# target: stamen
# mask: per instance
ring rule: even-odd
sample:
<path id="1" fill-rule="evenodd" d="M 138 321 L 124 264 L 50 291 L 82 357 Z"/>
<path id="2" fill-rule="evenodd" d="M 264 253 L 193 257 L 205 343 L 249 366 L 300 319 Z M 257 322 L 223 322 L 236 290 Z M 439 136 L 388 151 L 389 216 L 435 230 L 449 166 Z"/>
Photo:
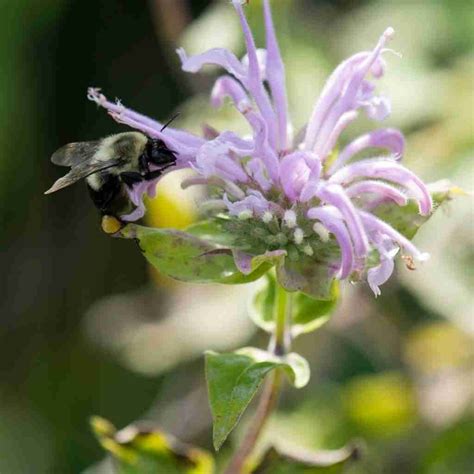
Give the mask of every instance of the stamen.
<path id="1" fill-rule="evenodd" d="M 297 245 L 301 245 L 304 239 L 304 233 L 302 229 L 300 228 L 296 228 L 293 235 L 294 239 L 294 241 Z"/>
<path id="2" fill-rule="evenodd" d="M 253 217 L 253 214 L 251 210 L 247 209 L 243 211 L 241 211 L 238 215 L 238 219 L 241 220 L 247 220 Z"/>
<path id="3" fill-rule="evenodd" d="M 314 251 L 312 247 L 308 244 L 303 247 L 303 251 L 306 255 L 311 256 L 315 255 L 314 254 Z"/>
<path id="4" fill-rule="evenodd" d="M 201 205 L 200 207 L 203 212 L 207 212 L 226 209 L 227 207 L 224 201 L 220 199 L 209 199 L 211 200 L 204 201 Z"/>
<path id="5" fill-rule="evenodd" d="M 297 222 L 297 218 L 296 213 L 292 210 L 288 210 L 286 211 L 285 211 L 283 219 L 286 226 L 291 229 L 292 228 L 296 227 Z"/>
<path id="6" fill-rule="evenodd" d="M 267 211 L 265 211 L 262 217 L 262 221 L 267 224 L 271 222 L 273 218 L 273 214 L 271 212 Z"/>
<path id="7" fill-rule="evenodd" d="M 313 229 L 315 233 L 319 236 L 322 242 L 328 242 L 330 237 L 329 232 L 323 224 L 319 222 L 318 222 L 313 225 Z"/>

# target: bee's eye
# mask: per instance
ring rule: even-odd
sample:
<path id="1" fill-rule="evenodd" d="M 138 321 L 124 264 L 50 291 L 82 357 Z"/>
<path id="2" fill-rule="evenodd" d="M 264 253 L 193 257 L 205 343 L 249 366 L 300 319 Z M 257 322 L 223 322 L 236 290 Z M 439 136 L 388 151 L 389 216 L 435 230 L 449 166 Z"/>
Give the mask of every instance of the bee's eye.
<path id="1" fill-rule="evenodd" d="M 173 152 L 167 148 L 165 144 L 160 140 L 150 141 L 147 146 L 147 160 L 157 165 L 166 165 L 175 161 L 176 159 Z"/>

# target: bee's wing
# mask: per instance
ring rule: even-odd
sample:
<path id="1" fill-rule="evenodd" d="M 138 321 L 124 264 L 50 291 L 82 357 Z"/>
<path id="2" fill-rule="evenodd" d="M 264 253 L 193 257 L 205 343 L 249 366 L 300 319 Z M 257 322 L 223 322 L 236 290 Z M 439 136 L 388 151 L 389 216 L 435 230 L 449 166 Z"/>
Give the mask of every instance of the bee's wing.
<path id="1" fill-rule="evenodd" d="M 80 142 L 67 144 L 59 149 L 52 155 L 51 160 L 56 165 L 73 167 L 92 158 L 98 149 L 101 141 L 90 141 L 88 142 Z"/>
<path id="2" fill-rule="evenodd" d="M 64 176 L 56 181 L 51 188 L 47 190 L 44 194 L 49 194 L 57 191 L 93 174 L 103 170 L 115 167 L 123 163 L 123 160 L 118 159 L 112 159 L 105 161 L 91 161 L 87 159 L 72 167 L 72 169 Z"/>

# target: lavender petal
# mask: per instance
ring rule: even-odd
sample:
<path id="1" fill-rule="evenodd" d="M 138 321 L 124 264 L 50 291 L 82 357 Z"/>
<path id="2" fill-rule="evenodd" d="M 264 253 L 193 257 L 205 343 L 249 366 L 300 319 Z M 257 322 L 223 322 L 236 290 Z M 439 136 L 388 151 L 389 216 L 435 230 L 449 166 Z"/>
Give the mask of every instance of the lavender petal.
<path id="1" fill-rule="evenodd" d="M 297 151 L 284 157 L 280 163 L 280 182 L 287 197 L 293 202 L 294 202 L 298 199 L 310 176 L 311 170 L 306 161 L 305 152 Z"/>
<path id="2" fill-rule="evenodd" d="M 248 73 L 245 82 L 246 86 L 252 95 L 258 107 L 267 126 L 269 144 L 276 150 L 276 141 L 275 114 L 268 96 L 263 84 L 259 66 L 256 46 L 249 26 L 243 11 L 240 0 L 233 0 L 232 2 L 239 16 L 246 44 L 248 57 Z"/>
<path id="3" fill-rule="evenodd" d="M 134 128 L 141 129 L 137 126 L 145 126 L 147 131 L 153 130 L 159 136 L 162 132 L 163 124 L 157 121 L 130 109 L 119 103 L 110 102 L 105 95 L 101 93 L 99 88 L 89 87 L 87 95 L 88 99 L 96 103 L 107 110 L 115 118 L 120 118 L 121 123 L 127 123 L 123 121 L 129 118 L 134 125 Z M 184 146 L 196 148 L 203 144 L 205 140 L 197 136 L 185 131 L 175 129 L 171 127 L 166 127 L 166 136 L 180 142 Z"/>
<path id="4" fill-rule="evenodd" d="M 219 65 L 239 80 L 245 80 L 246 76 L 246 72 L 245 68 L 236 56 L 228 50 L 223 48 L 214 48 L 203 53 L 189 57 L 186 54 L 183 48 L 179 48 L 177 53 L 181 61 L 183 70 L 190 73 L 195 73 L 201 70 L 204 65 L 210 64 Z"/>
<path id="5" fill-rule="evenodd" d="M 217 79 L 211 93 L 211 103 L 213 107 L 222 107 L 225 97 L 230 97 L 234 103 L 238 110 L 244 110 L 251 107 L 248 96 L 244 89 L 238 81 L 229 76 L 222 76 Z"/>
<path id="6" fill-rule="evenodd" d="M 364 177 L 387 180 L 401 185 L 407 188 L 419 202 L 420 215 L 429 215 L 432 210 L 432 198 L 425 184 L 412 172 L 406 168 L 392 160 L 380 158 L 374 159 L 362 160 L 344 167 L 331 176 L 329 181 L 333 183 L 346 184 L 360 177 Z"/>
<path id="7" fill-rule="evenodd" d="M 338 278 L 343 279 L 347 278 L 352 272 L 354 265 L 354 251 L 350 235 L 345 224 L 340 218 L 334 216 L 334 213 L 332 212 L 326 207 L 320 207 L 312 208 L 308 211 L 307 216 L 312 219 L 316 219 L 320 221 L 328 231 L 334 235 L 339 245 L 341 252 L 341 258 L 340 267 L 338 271 Z"/>
<path id="8" fill-rule="evenodd" d="M 323 201 L 336 207 L 341 213 L 343 215 L 352 238 L 356 255 L 360 258 L 364 258 L 368 254 L 369 248 L 368 238 L 363 225 L 356 209 L 346 194 L 341 186 L 330 184 L 319 188 L 317 195 Z"/>
<path id="9" fill-rule="evenodd" d="M 267 51 L 266 74 L 270 87 L 277 117 L 278 125 L 278 136 L 279 140 L 278 145 L 279 150 L 285 150 L 288 145 L 287 131 L 288 127 L 288 103 L 286 90 L 285 67 L 281 55 L 274 27 L 269 0 L 264 0 L 264 13 L 266 33 L 266 45 Z"/>
<path id="10" fill-rule="evenodd" d="M 363 211 L 359 211 L 359 214 L 364 224 L 371 233 L 379 233 L 398 243 L 403 248 L 415 257 L 418 261 L 425 261 L 429 258 L 429 254 L 421 252 L 405 237 L 388 224 L 369 213 Z"/>
<path id="11" fill-rule="evenodd" d="M 395 129 L 387 128 L 372 131 L 357 138 L 351 142 L 341 151 L 336 160 L 329 170 L 330 175 L 347 163 L 348 161 L 358 153 L 368 148 L 381 148 L 388 149 L 395 157 L 400 158 L 403 154 L 405 146 L 405 141 L 401 132 Z"/>
<path id="12" fill-rule="evenodd" d="M 365 180 L 367 181 L 360 181 L 346 188 L 347 195 L 351 198 L 361 196 L 359 195 L 369 193 L 376 194 L 378 198 L 386 199 L 391 199 L 399 205 L 402 206 L 407 205 L 408 199 L 406 195 L 396 188 L 386 183 L 379 181 Z"/>
<path id="13" fill-rule="evenodd" d="M 358 53 L 342 63 L 334 72 L 328 80 L 314 109 L 307 130 L 305 140 L 305 149 L 314 151 L 320 154 L 320 150 L 325 144 L 329 136 L 343 114 L 360 106 L 357 102 L 365 84 L 364 78 L 371 69 L 379 70 L 377 63 L 380 59 L 380 55 L 386 42 L 393 34 L 393 28 L 388 28 L 381 37 L 377 45 L 371 53 Z"/>
<path id="14" fill-rule="evenodd" d="M 367 275 L 367 281 L 375 296 L 379 296 L 381 293 L 379 286 L 385 283 L 389 279 L 393 272 L 394 268 L 394 263 L 393 259 L 389 258 L 382 257 L 379 265 L 375 267 L 368 270 Z"/>

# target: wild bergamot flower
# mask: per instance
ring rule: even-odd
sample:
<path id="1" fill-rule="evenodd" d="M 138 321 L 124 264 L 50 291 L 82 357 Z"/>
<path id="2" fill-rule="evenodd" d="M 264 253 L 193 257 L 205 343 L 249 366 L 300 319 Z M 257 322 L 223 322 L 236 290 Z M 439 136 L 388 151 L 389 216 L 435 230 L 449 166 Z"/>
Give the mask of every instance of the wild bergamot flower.
<path id="1" fill-rule="evenodd" d="M 375 294 L 393 272 L 395 256 L 400 248 L 422 262 L 426 257 L 403 235 L 374 214 L 374 210 L 384 202 L 403 207 L 411 200 L 417 202 L 420 216 L 430 215 L 433 205 L 427 187 L 416 175 L 400 164 L 404 150 L 404 138 L 400 131 L 390 128 L 379 128 L 361 135 L 335 154 L 338 141 L 345 128 L 363 112 L 373 121 L 383 121 L 390 113 L 390 101 L 376 94 L 374 81 L 384 74 L 386 45 L 395 32 L 390 27 L 384 31 L 373 50 L 355 54 L 340 64 L 326 82 L 301 138 L 293 138 L 285 84 L 285 70 L 275 33 L 268 0 L 264 0 L 264 15 L 266 31 L 266 49 L 257 49 L 240 1 L 233 0 L 233 5 L 240 19 L 247 50 L 242 61 L 226 49 L 216 48 L 189 58 L 183 49 L 178 50 L 184 72 L 196 73 L 206 64 L 219 65 L 227 73 L 218 78 L 211 93 L 211 104 L 218 108 L 228 97 L 250 125 L 252 137 L 241 137 L 231 131 L 217 132 L 203 138 L 170 127 L 162 131 L 162 124 L 126 108 L 120 103 L 111 103 L 96 89 L 89 89 L 89 98 L 108 110 L 114 119 L 152 137 L 160 138 L 177 154 L 177 168 L 192 168 L 197 174 L 183 185 L 208 184 L 213 188 L 211 207 L 224 232 L 232 236 L 231 248 L 238 268 L 244 273 L 250 273 L 252 257 L 263 254 L 284 257 L 285 261 L 279 276 L 296 289 L 305 289 L 304 278 L 359 279 L 364 275 Z M 141 182 L 129 194 L 138 208 L 129 220 L 137 219 L 144 214 L 142 199 L 144 192 L 153 192 L 155 183 Z M 355 160 L 359 152 L 374 148 L 386 150 L 385 155 Z"/>

